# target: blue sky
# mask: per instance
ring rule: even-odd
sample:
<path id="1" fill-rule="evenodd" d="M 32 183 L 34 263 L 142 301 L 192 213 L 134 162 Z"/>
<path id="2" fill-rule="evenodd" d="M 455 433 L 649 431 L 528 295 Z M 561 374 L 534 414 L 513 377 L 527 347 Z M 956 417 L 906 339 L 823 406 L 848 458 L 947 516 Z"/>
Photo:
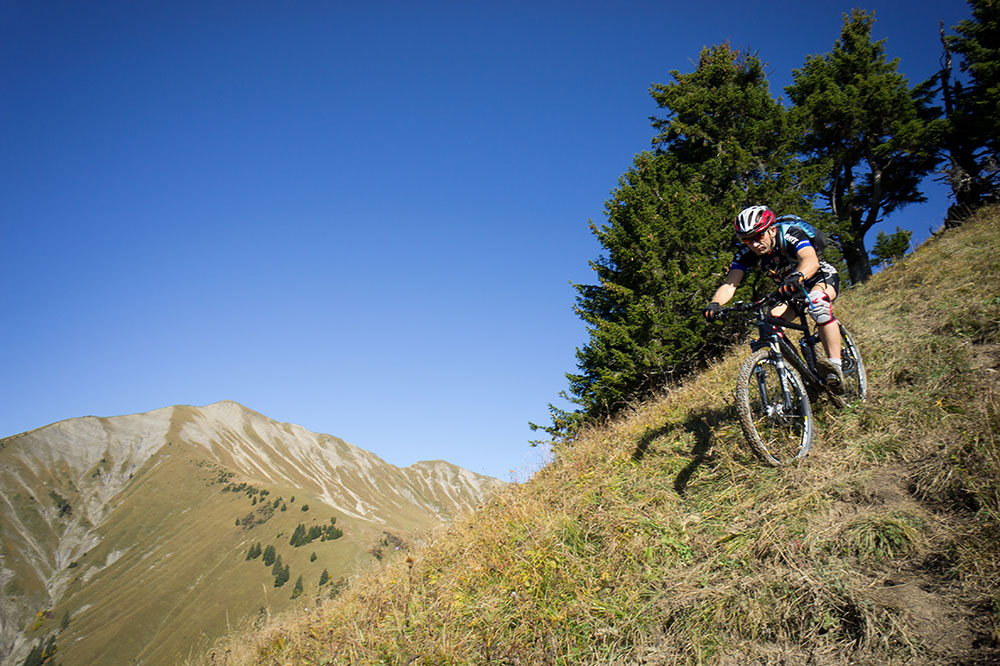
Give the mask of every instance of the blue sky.
<path id="1" fill-rule="evenodd" d="M 528 446 L 528 421 L 548 423 L 546 406 L 563 390 L 587 331 L 572 311 L 575 293 L 569 283 L 590 281 L 588 263 L 602 252 L 588 230 L 588 219 L 603 222 L 603 204 L 636 153 L 650 147 L 651 83 L 669 82 L 669 70 L 691 71 L 701 48 L 725 41 L 755 50 L 768 65 L 772 92 L 778 96 L 808 55 L 829 52 L 853 3 L 821 2 L 75 2 L 0 1 L 0 121 L 0 309 L 0 437 L 71 417 L 142 412 L 170 405 L 234 400 L 273 418 L 341 437 L 398 465 L 442 458 L 485 475 L 525 478 L 545 454 Z M 898 0 L 860 5 L 876 11 L 875 34 L 914 84 L 939 67 L 938 22 L 950 27 L 970 14 L 959 0 Z M 888 218 L 923 239 L 939 226 L 948 203 L 941 186 L 927 182 L 929 201 Z"/>

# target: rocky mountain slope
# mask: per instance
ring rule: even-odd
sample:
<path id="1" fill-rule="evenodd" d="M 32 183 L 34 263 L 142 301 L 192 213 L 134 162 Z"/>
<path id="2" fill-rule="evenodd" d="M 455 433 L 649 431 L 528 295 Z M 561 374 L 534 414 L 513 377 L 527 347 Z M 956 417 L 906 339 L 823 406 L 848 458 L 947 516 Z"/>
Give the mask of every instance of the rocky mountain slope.
<path id="1" fill-rule="evenodd" d="M 31 649 L 57 648 L 61 663 L 174 663 L 192 649 L 257 613 L 265 615 L 336 593 L 338 580 L 379 559 L 384 550 L 405 547 L 417 534 L 476 506 L 502 483 L 438 460 L 399 468 L 337 438 L 271 420 L 236 403 L 222 402 L 204 407 L 176 406 L 131 416 L 71 419 L 0 441 L 0 665 L 20 664 Z M 251 556 L 270 547 L 281 561 L 267 565 L 267 553 Z"/>

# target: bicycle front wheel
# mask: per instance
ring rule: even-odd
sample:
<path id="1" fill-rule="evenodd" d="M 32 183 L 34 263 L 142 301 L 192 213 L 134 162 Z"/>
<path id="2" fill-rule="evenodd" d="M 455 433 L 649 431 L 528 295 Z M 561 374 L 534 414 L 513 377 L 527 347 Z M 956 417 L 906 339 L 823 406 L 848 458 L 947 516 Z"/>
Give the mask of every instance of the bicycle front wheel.
<path id="1" fill-rule="evenodd" d="M 770 349 L 760 349 L 745 360 L 740 369 L 736 391 L 737 407 L 743 432 L 751 448 L 767 463 L 777 466 L 805 456 L 811 448 L 813 437 L 813 428 L 809 398 L 798 374 L 791 368 L 786 366 L 780 371 Z"/>

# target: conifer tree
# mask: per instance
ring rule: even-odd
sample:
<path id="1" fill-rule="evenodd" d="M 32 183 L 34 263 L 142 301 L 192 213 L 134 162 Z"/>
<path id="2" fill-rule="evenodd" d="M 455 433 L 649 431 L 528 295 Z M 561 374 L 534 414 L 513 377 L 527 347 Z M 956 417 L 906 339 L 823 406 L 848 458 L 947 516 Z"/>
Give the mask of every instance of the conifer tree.
<path id="1" fill-rule="evenodd" d="M 942 39 L 945 53 L 938 78 L 946 115 L 945 131 L 942 143 L 949 163 L 945 171 L 955 203 L 949 211 L 948 221 L 952 225 L 959 222 L 981 205 L 1000 200 L 1000 3 L 996 0 L 968 0 L 973 18 L 962 21 L 955 28 L 957 35 L 945 37 L 942 25 Z M 965 81 L 951 81 L 953 52 L 961 56 L 960 69 L 969 79 Z"/>
<path id="2" fill-rule="evenodd" d="M 55 503 L 58 510 L 58 516 L 63 517 L 68 515 L 72 515 L 72 507 L 68 500 L 64 498 L 54 491 L 50 491 L 49 494 Z"/>
<path id="3" fill-rule="evenodd" d="M 800 146 L 808 164 L 829 174 L 820 190 L 837 224 L 826 231 L 839 245 L 852 283 L 864 282 L 873 272 L 865 245 L 865 234 L 886 215 L 910 203 L 926 201 L 919 188 L 920 181 L 937 165 L 934 130 L 925 87 L 910 88 L 905 77 L 898 70 L 898 59 L 887 60 L 883 40 L 872 41 L 873 14 L 857 9 L 845 16 L 841 34 L 830 54 L 808 57 L 804 66 L 793 73 L 793 84 L 785 89 L 795 106 L 795 117 L 805 128 Z"/>
<path id="4" fill-rule="evenodd" d="M 23 663 L 23 666 L 42 666 L 44 659 L 44 650 L 40 640 L 39 643 L 31 650 Z"/>
<path id="5" fill-rule="evenodd" d="M 282 568 L 278 569 L 278 571 L 274 574 L 275 578 L 274 587 L 279 588 L 285 584 L 289 580 L 290 576 L 290 568 L 287 564 Z"/>
<path id="6" fill-rule="evenodd" d="M 328 571 L 324 569 L 320 577 L 319 582 L 319 586 L 322 586 L 328 582 L 330 578 Z"/>
<path id="7" fill-rule="evenodd" d="M 894 234 L 888 234 L 883 231 L 878 233 L 871 255 L 875 266 L 886 265 L 891 265 L 904 256 L 909 248 L 911 231 L 902 229 L 897 226 Z"/>
<path id="8" fill-rule="evenodd" d="M 276 553 L 275 549 L 273 545 L 270 545 L 264 549 L 262 561 L 265 566 L 271 566 L 275 561 L 276 557 Z"/>
<path id="9" fill-rule="evenodd" d="M 272 567 L 272 574 L 277 575 L 281 571 L 283 566 L 282 561 L 280 553 L 276 558 L 274 563 Z"/>
<path id="10" fill-rule="evenodd" d="M 43 663 L 52 663 L 52 658 L 55 654 L 57 650 L 56 638 L 54 634 L 47 638 L 43 654 Z"/>
<path id="11" fill-rule="evenodd" d="M 607 253 L 591 263 L 598 283 L 577 285 L 576 313 L 588 324 L 589 342 L 577 352 L 579 373 L 568 374 L 571 396 L 563 395 L 580 408 L 571 413 L 549 405 L 554 425 L 541 428 L 557 439 L 573 432 L 583 419 L 608 415 L 694 369 L 721 340 L 720 329 L 706 326 L 699 312 L 723 278 L 734 248 L 731 220 L 745 206 L 762 203 L 782 212 L 806 214 L 809 209 L 805 180 L 809 175 L 794 158 L 792 128 L 784 108 L 770 95 L 763 65 L 756 54 L 734 50 L 725 44 L 702 50 L 696 70 L 690 73 L 671 72 L 672 83 L 653 85 L 650 93 L 667 115 L 653 119 L 653 150 L 639 154 L 605 205 L 606 224 L 590 227 Z"/>
<path id="12" fill-rule="evenodd" d="M 303 590 L 303 579 L 301 574 L 294 585 L 293 590 L 291 597 L 292 599 L 296 599 L 302 594 Z"/>

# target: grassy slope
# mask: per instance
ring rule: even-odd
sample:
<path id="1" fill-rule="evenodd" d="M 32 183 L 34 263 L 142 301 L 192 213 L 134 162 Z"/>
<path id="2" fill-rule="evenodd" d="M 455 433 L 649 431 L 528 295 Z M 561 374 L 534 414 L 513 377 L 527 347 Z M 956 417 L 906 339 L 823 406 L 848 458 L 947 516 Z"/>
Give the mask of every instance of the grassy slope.
<path id="1" fill-rule="evenodd" d="M 1000 401 L 996 395 L 1000 358 L 1000 211 L 995 209 L 978 221 L 929 242 L 904 261 L 838 300 L 838 314 L 854 332 L 868 363 L 871 400 L 860 409 L 839 413 L 827 404 L 818 405 L 818 439 L 810 456 L 794 468 L 768 469 L 748 454 L 735 419 L 731 391 L 743 348 L 688 382 L 616 421 L 587 432 L 526 484 L 506 489 L 484 509 L 440 534 L 431 546 L 361 577 L 340 597 L 305 616 L 287 616 L 266 628 L 225 640 L 198 663 L 227 664 L 483 663 L 810 664 L 997 663 L 1000 565 Z"/>

